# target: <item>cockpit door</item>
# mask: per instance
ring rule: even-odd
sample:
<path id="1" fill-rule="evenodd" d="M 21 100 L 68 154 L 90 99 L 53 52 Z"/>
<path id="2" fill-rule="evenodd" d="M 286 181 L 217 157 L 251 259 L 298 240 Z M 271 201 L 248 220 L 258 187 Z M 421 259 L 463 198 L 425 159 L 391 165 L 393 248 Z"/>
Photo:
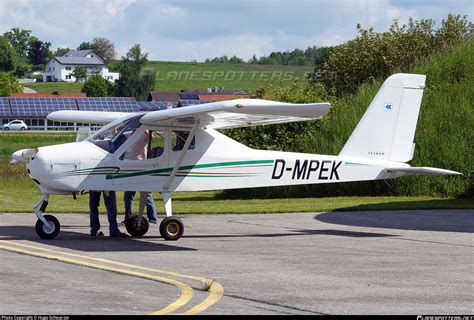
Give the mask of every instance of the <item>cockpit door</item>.
<path id="1" fill-rule="evenodd" d="M 117 172 L 113 174 L 113 182 L 116 189 L 131 191 L 161 191 L 164 184 L 169 173 L 169 130 L 151 127 L 142 126 L 132 134 L 114 154 L 114 165 L 118 168 Z"/>

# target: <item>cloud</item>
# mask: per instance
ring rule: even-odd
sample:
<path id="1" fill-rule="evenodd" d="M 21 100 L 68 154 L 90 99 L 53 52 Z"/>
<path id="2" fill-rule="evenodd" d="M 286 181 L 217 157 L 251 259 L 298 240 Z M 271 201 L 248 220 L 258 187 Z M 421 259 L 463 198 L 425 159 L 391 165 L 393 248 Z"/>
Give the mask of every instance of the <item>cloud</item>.
<path id="1" fill-rule="evenodd" d="M 269 54 L 273 51 L 290 50 L 316 45 L 320 46 L 340 44 L 356 36 L 356 24 L 360 23 L 366 28 L 373 27 L 378 31 L 386 31 L 394 19 L 399 19 L 402 24 L 410 18 L 431 18 L 437 21 L 437 27 L 449 12 L 472 15 L 474 6 L 471 0 L 439 1 L 409 0 L 293 0 L 228 0 L 224 2 L 216 0 L 189 1 L 183 0 L 89 0 L 80 1 L 70 0 L 0 0 L 0 34 L 14 27 L 32 30 L 34 35 L 42 40 L 52 42 L 53 49 L 59 45 L 74 48 L 83 41 L 89 41 L 98 36 L 109 38 L 116 46 L 120 55 L 124 55 L 128 49 L 137 42 L 150 51 L 150 58 L 165 60 L 202 60 L 222 55 L 236 55 L 248 60 L 254 53 L 258 56 Z"/>

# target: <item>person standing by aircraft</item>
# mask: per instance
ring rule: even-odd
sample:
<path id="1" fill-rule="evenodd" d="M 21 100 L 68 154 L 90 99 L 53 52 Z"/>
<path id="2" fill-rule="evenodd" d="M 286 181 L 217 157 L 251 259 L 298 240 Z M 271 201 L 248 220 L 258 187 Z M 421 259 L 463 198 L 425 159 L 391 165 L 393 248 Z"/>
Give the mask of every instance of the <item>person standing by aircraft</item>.
<path id="1" fill-rule="evenodd" d="M 148 150 L 148 146 L 150 139 L 150 132 L 145 131 L 138 141 L 129 149 L 125 155 L 124 159 L 131 160 L 142 160 L 147 159 Z M 142 192 L 141 195 L 146 196 L 146 203 L 147 213 L 148 219 L 150 223 L 156 224 L 158 219 L 157 214 L 156 207 L 151 192 Z M 135 191 L 125 191 L 124 194 L 125 219 L 121 222 L 123 224 L 132 216 L 133 204 L 136 193 Z"/>
<path id="2" fill-rule="evenodd" d="M 116 194 L 115 191 L 103 191 L 104 205 L 105 203 L 109 225 L 109 231 L 110 237 L 127 237 L 128 235 L 122 232 L 118 229 L 117 220 Z M 100 230 L 99 210 L 98 210 L 100 202 L 101 191 L 92 191 L 92 189 L 89 193 L 90 224 L 91 229 L 90 232 L 91 236 L 102 236 L 104 235 Z"/>

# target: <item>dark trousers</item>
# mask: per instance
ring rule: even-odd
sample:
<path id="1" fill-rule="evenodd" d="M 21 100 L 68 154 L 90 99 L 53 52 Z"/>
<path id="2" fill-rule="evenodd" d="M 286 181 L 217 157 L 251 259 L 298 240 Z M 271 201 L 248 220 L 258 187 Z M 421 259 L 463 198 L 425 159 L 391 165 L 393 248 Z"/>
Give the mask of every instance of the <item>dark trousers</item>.
<path id="1" fill-rule="evenodd" d="M 116 195 L 115 191 L 108 191 L 108 197 L 104 191 L 104 203 L 106 208 L 109 225 L 109 229 L 110 235 L 117 234 L 119 231 L 117 223 L 117 216 Z M 89 195 L 89 199 L 90 219 L 91 234 L 94 235 L 98 232 L 100 228 L 99 213 L 98 209 L 100 204 L 101 191 L 90 191 Z"/>
<path id="2" fill-rule="evenodd" d="M 125 217 L 125 219 L 129 218 L 132 214 L 134 198 L 137 192 L 133 191 L 125 191 L 124 194 Z M 146 203 L 147 213 L 148 219 L 151 221 L 155 221 L 156 222 L 158 218 L 156 209 L 154 201 L 152 195 L 151 191 L 150 193 L 147 193 Z"/>

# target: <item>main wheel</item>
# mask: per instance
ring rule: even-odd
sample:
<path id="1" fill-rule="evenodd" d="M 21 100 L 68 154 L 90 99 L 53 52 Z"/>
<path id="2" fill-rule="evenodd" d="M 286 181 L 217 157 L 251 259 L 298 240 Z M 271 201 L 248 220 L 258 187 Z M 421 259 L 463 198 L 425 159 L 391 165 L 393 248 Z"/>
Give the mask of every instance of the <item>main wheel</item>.
<path id="1" fill-rule="evenodd" d="M 173 241 L 177 240 L 183 235 L 184 229 L 184 225 L 180 219 L 176 217 L 167 217 L 161 222 L 160 227 L 160 233 L 162 237 L 166 240 L 170 240 Z"/>
<path id="2" fill-rule="evenodd" d="M 125 226 L 127 230 L 130 235 L 138 237 L 142 236 L 146 234 L 149 228 L 149 224 L 148 220 L 144 217 L 139 217 L 138 215 L 134 215 L 125 220 Z"/>
<path id="3" fill-rule="evenodd" d="M 46 215 L 44 216 L 45 220 L 49 223 L 46 226 L 42 221 L 38 219 L 35 226 L 35 229 L 38 235 L 43 239 L 53 239 L 57 236 L 60 231 L 60 224 L 57 218 L 51 215 Z"/>

